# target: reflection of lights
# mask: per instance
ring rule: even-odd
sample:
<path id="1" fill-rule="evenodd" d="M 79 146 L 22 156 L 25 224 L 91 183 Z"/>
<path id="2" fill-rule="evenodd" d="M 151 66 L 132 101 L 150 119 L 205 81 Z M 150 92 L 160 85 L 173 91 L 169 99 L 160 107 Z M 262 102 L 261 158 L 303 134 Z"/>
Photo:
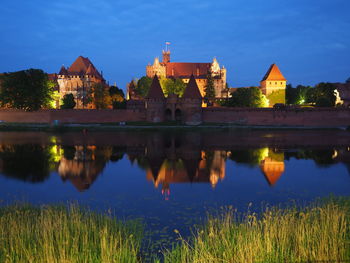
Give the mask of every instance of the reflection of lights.
<path id="1" fill-rule="evenodd" d="M 50 147 L 50 155 L 52 156 L 52 160 L 57 163 L 58 162 L 60 161 L 63 155 L 63 151 L 58 145 L 54 145 Z"/>
<path id="2" fill-rule="evenodd" d="M 338 155 L 338 154 L 337 150 L 334 150 L 334 152 L 332 156 L 332 159 L 335 159 Z"/>

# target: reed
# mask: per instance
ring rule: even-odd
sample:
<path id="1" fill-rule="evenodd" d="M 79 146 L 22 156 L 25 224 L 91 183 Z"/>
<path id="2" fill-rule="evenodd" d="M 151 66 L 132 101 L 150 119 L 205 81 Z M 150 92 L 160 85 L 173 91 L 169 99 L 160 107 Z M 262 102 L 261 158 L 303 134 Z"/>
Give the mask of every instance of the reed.
<path id="1" fill-rule="evenodd" d="M 247 213 L 243 216 L 238 216 L 237 212 L 231 209 L 219 216 L 210 217 L 206 225 L 196 231 L 192 241 L 186 241 L 179 233 L 180 244 L 171 249 L 164 251 L 164 262 L 176 263 L 181 262 L 201 263 L 230 262 L 240 263 L 259 262 L 346 262 L 350 260 L 350 198 L 333 198 L 326 201 L 318 202 L 304 208 L 293 207 L 281 209 L 276 207 L 264 209 L 263 213 L 259 216 L 254 213 Z"/>
<path id="2" fill-rule="evenodd" d="M 142 227 L 140 223 L 133 221 L 129 221 L 126 223 L 119 221 L 107 215 L 98 214 L 85 209 L 80 208 L 76 205 L 69 205 L 68 207 L 50 206 L 35 207 L 21 204 L 0 208 L 0 262 L 112 262 L 139 262 L 138 254 L 140 249 L 142 234 Z"/>

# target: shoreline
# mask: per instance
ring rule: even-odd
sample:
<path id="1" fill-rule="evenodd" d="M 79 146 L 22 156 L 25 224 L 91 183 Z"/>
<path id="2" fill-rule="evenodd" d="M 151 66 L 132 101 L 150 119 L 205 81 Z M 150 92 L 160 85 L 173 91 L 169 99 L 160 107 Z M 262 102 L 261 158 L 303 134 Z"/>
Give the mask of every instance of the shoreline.
<path id="1" fill-rule="evenodd" d="M 84 124 L 72 123 L 58 124 L 52 125 L 45 123 L 0 123 L 0 131 L 34 131 L 55 132 L 78 131 L 125 131 L 123 130 L 141 131 L 145 130 L 149 131 L 156 130 L 156 131 L 163 130 L 216 130 L 345 130 L 350 131 L 350 126 L 296 126 L 274 125 L 247 125 L 235 124 L 213 123 L 206 123 L 198 125 L 184 125 L 164 123 L 153 124 L 147 123 L 129 123 L 125 124 L 115 123 L 88 123 Z"/>

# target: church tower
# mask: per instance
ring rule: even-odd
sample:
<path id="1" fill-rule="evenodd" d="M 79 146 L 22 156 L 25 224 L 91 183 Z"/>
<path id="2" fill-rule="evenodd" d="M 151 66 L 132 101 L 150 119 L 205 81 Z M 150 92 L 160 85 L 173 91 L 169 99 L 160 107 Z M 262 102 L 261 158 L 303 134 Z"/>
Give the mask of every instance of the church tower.
<path id="1" fill-rule="evenodd" d="M 162 63 L 169 63 L 170 61 L 170 50 L 163 50 L 162 52 L 163 58 Z"/>

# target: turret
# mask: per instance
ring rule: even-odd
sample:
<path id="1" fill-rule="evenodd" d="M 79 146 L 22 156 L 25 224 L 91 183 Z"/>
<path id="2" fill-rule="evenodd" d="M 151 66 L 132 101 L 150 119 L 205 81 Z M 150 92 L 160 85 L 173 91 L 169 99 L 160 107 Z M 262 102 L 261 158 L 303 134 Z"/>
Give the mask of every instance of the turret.
<path id="1" fill-rule="evenodd" d="M 183 95 L 181 100 L 182 102 L 182 106 L 184 113 L 184 122 L 189 125 L 197 125 L 201 123 L 202 121 L 202 97 L 195 79 L 193 74 L 192 74 Z"/>
<path id="2" fill-rule="evenodd" d="M 162 122 L 164 121 L 165 101 L 165 97 L 158 78 L 155 74 L 147 96 L 146 99 L 147 121 L 154 122 Z"/>

